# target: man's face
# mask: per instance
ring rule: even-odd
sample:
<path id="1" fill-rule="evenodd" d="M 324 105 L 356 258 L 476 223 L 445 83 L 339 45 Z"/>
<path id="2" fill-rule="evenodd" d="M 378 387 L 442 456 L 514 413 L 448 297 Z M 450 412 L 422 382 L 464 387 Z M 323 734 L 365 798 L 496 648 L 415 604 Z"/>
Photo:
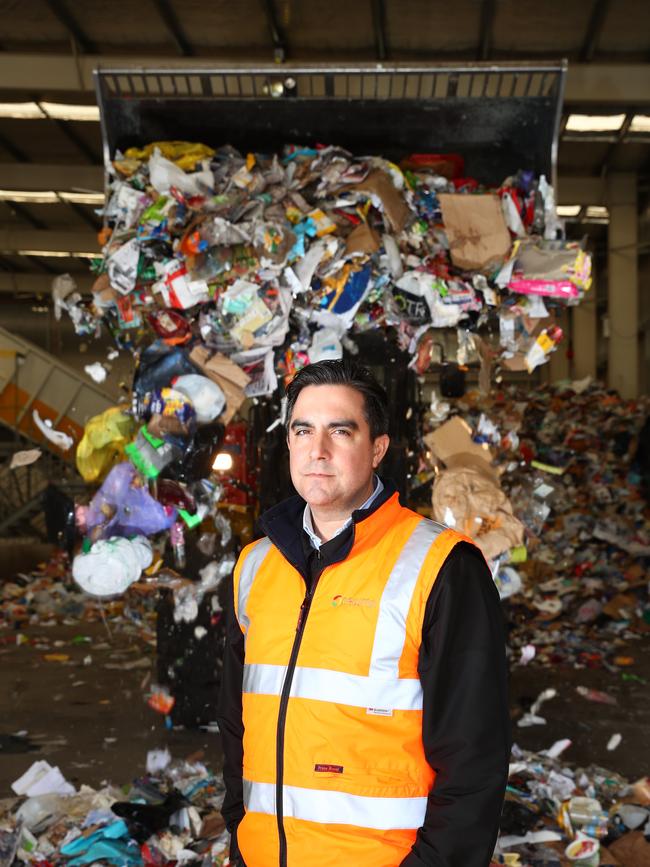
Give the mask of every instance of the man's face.
<path id="1" fill-rule="evenodd" d="M 291 478 L 296 489 L 309 505 L 320 511 L 338 515 L 348 515 L 365 501 L 372 491 L 372 475 L 388 448 L 389 439 L 386 434 L 371 440 L 369 427 L 364 415 L 364 397 L 352 387 L 340 385 L 306 386 L 298 395 L 290 421 L 288 439 Z"/>

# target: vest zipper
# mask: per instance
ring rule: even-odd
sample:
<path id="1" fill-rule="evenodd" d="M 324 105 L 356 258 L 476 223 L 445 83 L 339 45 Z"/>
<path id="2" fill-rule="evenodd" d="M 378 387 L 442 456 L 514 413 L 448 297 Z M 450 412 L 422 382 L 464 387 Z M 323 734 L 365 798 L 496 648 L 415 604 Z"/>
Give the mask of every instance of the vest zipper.
<path id="1" fill-rule="evenodd" d="M 300 608 L 294 640 L 280 698 L 277 730 L 276 751 L 276 814 L 279 838 L 279 867 L 287 867 L 287 844 L 283 821 L 283 783 L 284 761 L 284 741 L 287 707 L 298 654 L 311 604 L 321 572 L 314 576 L 310 589 L 306 593 Z M 318 549 L 318 561 L 321 559 L 320 549 Z"/>

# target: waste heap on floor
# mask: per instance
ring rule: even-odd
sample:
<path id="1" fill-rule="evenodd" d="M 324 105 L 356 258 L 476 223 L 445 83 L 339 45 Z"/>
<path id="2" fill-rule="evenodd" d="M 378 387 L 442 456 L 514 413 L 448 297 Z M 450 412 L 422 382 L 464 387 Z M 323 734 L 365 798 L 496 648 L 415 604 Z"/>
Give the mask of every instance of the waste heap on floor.
<path id="1" fill-rule="evenodd" d="M 167 750 L 155 750 L 147 754 L 147 774 L 122 789 L 110 785 L 97 791 L 83 784 L 78 792 L 65 779 L 58 768 L 41 761 L 36 762 L 13 785 L 13 791 L 21 797 L 0 801 L 0 860 L 1 864 L 66 865 L 73 867 L 100 862 L 132 866 L 195 862 L 217 866 L 228 864 L 229 839 L 220 811 L 224 790 L 221 775 L 214 775 L 199 759 L 173 760 Z"/>
<path id="2" fill-rule="evenodd" d="M 502 598 L 508 598 L 507 612 L 512 625 L 509 640 L 513 661 L 551 666 L 604 667 L 613 672 L 628 671 L 635 661 L 628 642 L 650 633 L 649 563 L 650 559 L 650 525 L 648 507 L 650 468 L 648 443 L 650 399 L 624 400 L 600 384 L 585 381 L 534 388 L 513 385 L 500 387 L 487 397 L 473 391 L 455 403 L 458 414 L 440 424 L 440 401 L 434 396 L 435 415 L 430 413 L 428 422 L 434 429 L 424 440 L 440 469 L 433 482 L 433 517 L 470 535 L 485 553 Z"/>
<path id="3" fill-rule="evenodd" d="M 220 810 L 224 794 L 223 780 L 198 759 L 173 760 L 166 749 L 147 753 L 147 774 L 122 789 L 109 785 L 97 791 L 83 784 L 77 792 L 57 768 L 42 760 L 36 762 L 11 786 L 18 797 L 0 801 L 0 856 L 3 864 L 64 865 L 76 867 L 101 861 L 132 866 L 195 862 L 214 865 L 228 865 L 229 839 Z M 643 867 L 650 851 L 650 780 L 643 778 L 632 784 L 614 772 L 595 766 L 576 768 L 558 758 L 567 744 L 559 743 L 544 752 L 532 753 L 514 747 L 499 837 L 493 863 L 535 867 L 567 864 L 560 853 L 588 847 L 600 853 L 601 867 Z"/>
<path id="4" fill-rule="evenodd" d="M 524 867 L 562 867 L 572 863 L 605 867 L 641 867 L 650 862 L 650 781 L 647 776 L 631 783 L 613 771 L 592 765 L 586 768 L 577 768 L 560 757 L 571 742 L 561 740 L 544 751 L 532 753 L 513 746 L 508 784 L 500 825 L 500 834 L 493 863 Z"/>

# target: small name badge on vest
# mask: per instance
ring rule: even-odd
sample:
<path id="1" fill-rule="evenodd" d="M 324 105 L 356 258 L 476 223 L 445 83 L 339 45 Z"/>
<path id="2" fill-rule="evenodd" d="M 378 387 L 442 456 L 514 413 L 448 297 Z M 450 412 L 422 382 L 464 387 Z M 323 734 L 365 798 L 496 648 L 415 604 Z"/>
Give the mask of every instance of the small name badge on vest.
<path id="1" fill-rule="evenodd" d="M 344 770 L 343 766 L 331 764 L 315 764 L 314 771 L 320 773 L 331 773 L 342 774 Z"/>
<path id="2" fill-rule="evenodd" d="M 367 714 L 383 716 L 392 717 L 393 713 L 392 709 L 370 708 L 366 709 Z"/>

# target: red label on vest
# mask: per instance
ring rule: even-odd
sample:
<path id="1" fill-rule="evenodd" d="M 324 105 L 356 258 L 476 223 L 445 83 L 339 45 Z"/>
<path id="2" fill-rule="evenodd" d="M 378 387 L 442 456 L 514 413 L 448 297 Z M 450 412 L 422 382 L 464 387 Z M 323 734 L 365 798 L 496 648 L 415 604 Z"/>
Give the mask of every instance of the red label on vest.
<path id="1" fill-rule="evenodd" d="M 314 769 L 315 772 L 331 773 L 335 773 L 342 774 L 344 769 L 343 766 L 331 764 L 315 764 Z"/>

